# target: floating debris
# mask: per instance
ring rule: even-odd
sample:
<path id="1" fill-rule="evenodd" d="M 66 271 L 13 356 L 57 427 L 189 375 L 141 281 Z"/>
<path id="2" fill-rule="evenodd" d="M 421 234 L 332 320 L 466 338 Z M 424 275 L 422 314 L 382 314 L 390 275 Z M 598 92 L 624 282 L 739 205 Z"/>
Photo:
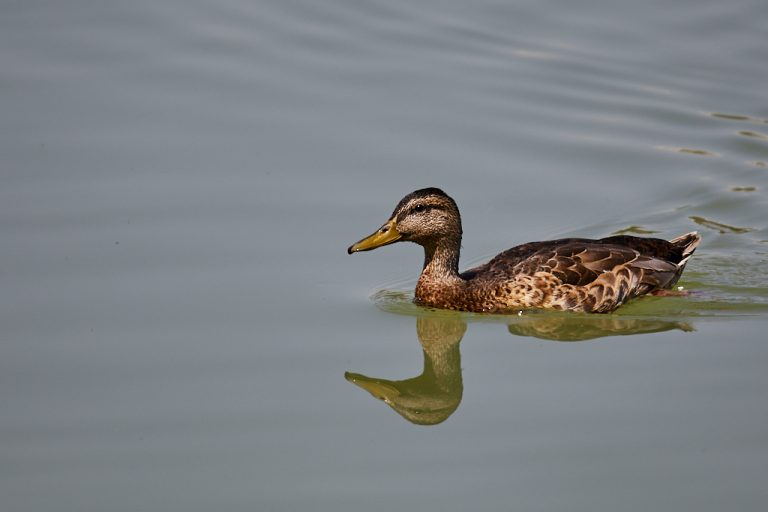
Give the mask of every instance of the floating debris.
<path id="1" fill-rule="evenodd" d="M 710 113 L 711 116 L 722 119 L 738 121 L 758 121 L 748 116 L 734 114 L 718 113 Z"/>
<path id="2" fill-rule="evenodd" d="M 679 147 L 661 146 L 657 146 L 656 149 L 667 151 L 689 154 L 700 156 L 707 156 L 716 157 L 720 154 L 701 149 L 687 148 Z"/>
<path id="3" fill-rule="evenodd" d="M 626 228 L 616 231 L 611 234 L 616 235 L 621 235 L 630 233 L 639 234 L 651 234 L 656 233 L 659 231 L 647 229 L 637 225 L 633 225 Z"/>
<path id="4" fill-rule="evenodd" d="M 748 137 L 757 138 L 765 140 L 768 140 L 768 135 L 759 132 L 742 130 L 744 131 L 738 131 L 739 135 L 740 135 Z"/>
<path id="5" fill-rule="evenodd" d="M 736 186 L 738 187 L 733 187 L 732 186 L 731 191 L 738 192 L 753 192 L 757 190 L 756 187 L 752 186 L 746 186 L 740 187 Z"/>
<path id="6" fill-rule="evenodd" d="M 679 152 L 683 153 L 687 153 L 696 155 L 709 156 L 715 156 L 715 153 L 710 152 L 705 150 L 698 149 L 684 148 L 679 148 Z"/>
<path id="7" fill-rule="evenodd" d="M 732 233 L 747 233 L 754 230 L 751 228 L 744 228 L 732 226 L 714 221 L 698 216 L 690 216 L 689 218 L 701 226 L 716 230 L 721 234 Z"/>

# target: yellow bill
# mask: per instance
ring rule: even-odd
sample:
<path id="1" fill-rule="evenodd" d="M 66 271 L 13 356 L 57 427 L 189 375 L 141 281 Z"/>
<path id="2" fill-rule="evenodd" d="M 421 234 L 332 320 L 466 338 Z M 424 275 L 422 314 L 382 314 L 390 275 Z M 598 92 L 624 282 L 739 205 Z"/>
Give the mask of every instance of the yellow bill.
<path id="1" fill-rule="evenodd" d="M 369 236 L 359 241 L 348 248 L 348 254 L 351 254 L 355 252 L 366 251 L 396 242 L 401 238 L 401 234 L 398 231 L 396 225 L 396 220 L 393 218 L 386 223 L 378 230 Z"/>

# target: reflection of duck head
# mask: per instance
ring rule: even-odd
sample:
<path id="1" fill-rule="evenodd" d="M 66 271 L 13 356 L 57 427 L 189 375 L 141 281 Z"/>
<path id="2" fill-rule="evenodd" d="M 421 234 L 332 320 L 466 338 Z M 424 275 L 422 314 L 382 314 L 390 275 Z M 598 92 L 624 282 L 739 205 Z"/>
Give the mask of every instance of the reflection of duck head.
<path id="1" fill-rule="evenodd" d="M 466 329 L 466 324 L 458 318 L 420 317 L 417 320 L 417 334 L 423 349 L 424 367 L 422 374 L 414 378 L 397 381 L 367 377 L 363 375 L 349 372 L 345 373 L 346 379 L 369 392 L 373 396 L 383 401 L 410 422 L 423 425 L 434 425 L 447 419 L 457 408 L 462 398 L 463 388 L 461 373 L 459 344 Z"/>

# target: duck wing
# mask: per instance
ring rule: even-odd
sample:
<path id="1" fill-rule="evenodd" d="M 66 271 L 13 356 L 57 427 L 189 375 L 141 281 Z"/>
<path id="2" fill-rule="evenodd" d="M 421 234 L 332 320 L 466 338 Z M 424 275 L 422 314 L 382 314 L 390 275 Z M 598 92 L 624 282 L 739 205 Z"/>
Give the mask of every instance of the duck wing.
<path id="1" fill-rule="evenodd" d="M 519 276 L 532 276 L 538 273 L 548 274 L 565 284 L 576 286 L 587 286 L 605 274 L 622 272 L 635 286 L 643 285 L 640 294 L 654 288 L 665 288 L 674 284 L 682 270 L 682 266 L 692 250 L 687 253 L 682 245 L 660 239 L 625 236 L 615 236 L 597 240 L 572 238 L 524 244 L 501 253 L 485 264 L 467 271 L 461 276 L 467 279 L 509 280 Z"/>
<path id="2" fill-rule="evenodd" d="M 486 263 L 467 270 L 460 274 L 463 279 L 472 279 L 478 277 L 486 277 L 495 278 L 512 277 L 518 272 L 514 269 L 519 264 L 527 260 L 542 251 L 551 249 L 574 242 L 594 242 L 594 240 L 580 239 L 574 238 L 547 241 L 531 242 L 514 247 L 500 253 Z"/>
<path id="3" fill-rule="evenodd" d="M 653 288 L 666 288 L 675 278 L 678 268 L 676 264 L 654 256 L 645 255 L 631 247 L 615 245 L 602 244 L 577 244 L 561 246 L 549 251 L 539 252 L 517 266 L 518 272 L 525 274 L 541 272 L 549 273 L 563 284 L 578 286 L 587 286 L 598 281 L 614 281 L 610 276 L 614 275 L 625 279 L 630 290 L 636 289 L 632 295 L 644 293 Z"/>

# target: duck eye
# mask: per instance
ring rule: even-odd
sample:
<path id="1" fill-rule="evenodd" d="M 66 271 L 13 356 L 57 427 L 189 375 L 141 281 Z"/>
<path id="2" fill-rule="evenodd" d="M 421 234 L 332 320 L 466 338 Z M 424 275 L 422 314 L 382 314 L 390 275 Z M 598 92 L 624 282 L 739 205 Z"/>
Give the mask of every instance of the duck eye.
<path id="1" fill-rule="evenodd" d="M 414 207 L 414 211 L 418 213 L 418 212 L 422 212 L 426 209 L 424 205 L 420 204 L 418 204 Z"/>

